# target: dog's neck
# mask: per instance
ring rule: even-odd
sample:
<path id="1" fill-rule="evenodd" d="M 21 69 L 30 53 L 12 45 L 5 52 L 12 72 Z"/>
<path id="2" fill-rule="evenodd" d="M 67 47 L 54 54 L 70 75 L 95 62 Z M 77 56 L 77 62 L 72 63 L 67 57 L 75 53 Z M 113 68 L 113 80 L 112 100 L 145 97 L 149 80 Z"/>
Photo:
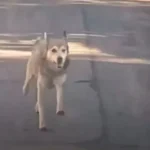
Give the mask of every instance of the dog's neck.
<path id="1" fill-rule="evenodd" d="M 61 68 L 59 68 L 55 65 L 57 64 L 53 64 L 55 63 L 49 61 L 45 59 L 44 61 L 43 59 L 43 64 L 45 67 L 44 66 L 45 70 L 42 70 L 46 73 L 49 73 L 57 75 L 65 73 L 68 67 L 70 62 L 68 58 L 67 58 L 63 67 Z M 42 67 L 41 69 L 43 69 Z"/>

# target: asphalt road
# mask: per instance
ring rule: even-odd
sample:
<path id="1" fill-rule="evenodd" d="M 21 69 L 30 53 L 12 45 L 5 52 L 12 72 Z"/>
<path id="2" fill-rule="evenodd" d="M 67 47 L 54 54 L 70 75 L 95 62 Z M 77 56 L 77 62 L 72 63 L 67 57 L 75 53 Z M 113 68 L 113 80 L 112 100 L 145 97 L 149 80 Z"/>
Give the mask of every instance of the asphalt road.
<path id="1" fill-rule="evenodd" d="M 55 90 L 50 91 L 46 91 L 45 98 L 45 111 L 47 123 L 49 130 L 47 133 L 42 133 L 37 129 L 38 119 L 34 111 L 35 99 L 34 90 L 32 90 L 28 96 L 24 97 L 21 92 L 25 73 L 25 64 L 27 60 L 20 57 L 13 58 L 2 55 L 2 50 L 12 54 L 9 50 L 15 50 L 24 52 L 28 52 L 29 49 L 22 49 L 21 43 L 19 49 L 15 48 L 13 44 L 3 44 L 1 39 L 0 53 L 1 57 L 0 64 L 1 71 L 0 76 L 0 146 L 4 149 L 8 148 L 15 149 L 56 149 L 94 150 L 105 149 L 142 150 L 149 149 L 150 133 L 150 121 L 149 117 L 150 109 L 149 95 L 150 86 L 149 75 L 150 71 L 149 66 L 150 62 L 149 59 L 150 55 L 149 48 L 149 34 L 150 28 L 149 23 L 149 7 L 141 7 L 102 5 L 80 5 L 48 6 L 28 6 L 17 6 L 8 11 L 4 10 L 0 14 L 0 19 L 3 20 L 0 30 L 1 33 L 40 33 L 45 31 L 57 34 L 61 34 L 64 28 L 70 33 L 69 39 L 71 51 L 79 51 L 78 55 L 70 57 L 72 60 L 68 70 L 68 80 L 65 87 L 65 105 L 66 115 L 63 117 L 56 116 L 55 111 L 56 104 L 55 95 Z M 93 51 L 97 51 L 97 55 L 93 55 Z M 83 49 L 87 49 L 86 50 L 82 56 Z M 77 46 L 71 46 L 75 42 Z M 91 53 L 86 54 L 87 50 Z"/>

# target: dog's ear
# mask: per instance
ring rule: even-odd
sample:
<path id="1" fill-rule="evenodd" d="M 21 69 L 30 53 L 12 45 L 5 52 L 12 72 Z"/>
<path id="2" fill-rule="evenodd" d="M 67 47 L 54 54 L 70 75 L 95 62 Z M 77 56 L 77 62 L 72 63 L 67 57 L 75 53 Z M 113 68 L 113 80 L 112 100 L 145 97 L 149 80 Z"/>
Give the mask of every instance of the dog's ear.
<path id="1" fill-rule="evenodd" d="M 44 32 L 44 39 L 47 40 L 47 34 L 48 33 Z"/>
<path id="2" fill-rule="evenodd" d="M 47 32 L 44 32 L 44 39 L 46 42 L 46 52 L 48 50 L 49 40 L 49 38 Z"/>
<path id="3" fill-rule="evenodd" d="M 67 46 L 67 51 L 69 52 L 68 40 L 66 31 L 64 29 L 63 36 Z"/>
<path id="4" fill-rule="evenodd" d="M 41 46 L 40 44 L 41 50 L 41 56 L 42 60 L 45 60 L 47 54 L 48 48 L 48 43 L 49 45 L 48 41 L 49 42 L 48 38 L 48 34 L 45 32 L 44 32 L 41 42 Z"/>
<path id="5" fill-rule="evenodd" d="M 64 29 L 63 35 L 65 40 L 67 40 L 67 34 L 65 30 Z"/>

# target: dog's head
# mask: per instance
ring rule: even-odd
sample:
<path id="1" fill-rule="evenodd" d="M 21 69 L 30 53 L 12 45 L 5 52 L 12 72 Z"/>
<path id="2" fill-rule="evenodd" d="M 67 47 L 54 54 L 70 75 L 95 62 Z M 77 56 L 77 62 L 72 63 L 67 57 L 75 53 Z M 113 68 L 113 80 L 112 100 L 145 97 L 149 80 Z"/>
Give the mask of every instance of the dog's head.
<path id="1" fill-rule="evenodd" d="M 63 68 L 66 62 L 68 56 L 69 50 L 67 39 L 66 33 L 64 30 L 64 34 L 63 38 L 58 39 L 48 38 L 47 41 L 47 52 L 46 59 L 52 63 L 54 63 L 55 64 L 57 68 Z"/>

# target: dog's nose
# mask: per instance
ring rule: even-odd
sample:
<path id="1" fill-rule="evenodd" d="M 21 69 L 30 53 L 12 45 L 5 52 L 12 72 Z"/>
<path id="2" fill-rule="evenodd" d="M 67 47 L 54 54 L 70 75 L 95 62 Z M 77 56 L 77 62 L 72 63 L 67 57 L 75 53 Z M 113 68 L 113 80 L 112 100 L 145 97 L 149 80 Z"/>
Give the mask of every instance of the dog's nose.
<path id="1" fill-rule="evenodd" d="M 62 62 L 62 57 L 58 57 L 57 60 L 58 64 L 61 64 Z"/>

